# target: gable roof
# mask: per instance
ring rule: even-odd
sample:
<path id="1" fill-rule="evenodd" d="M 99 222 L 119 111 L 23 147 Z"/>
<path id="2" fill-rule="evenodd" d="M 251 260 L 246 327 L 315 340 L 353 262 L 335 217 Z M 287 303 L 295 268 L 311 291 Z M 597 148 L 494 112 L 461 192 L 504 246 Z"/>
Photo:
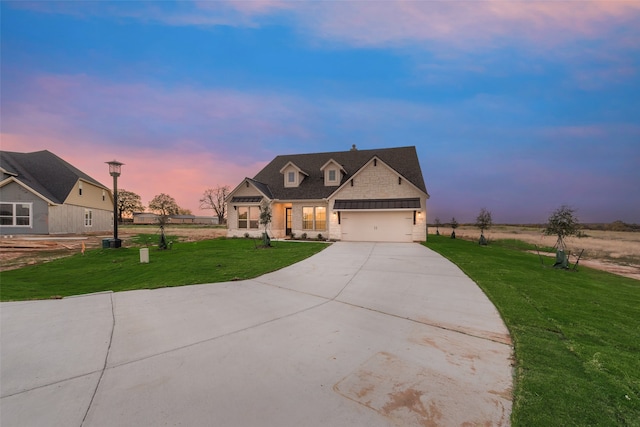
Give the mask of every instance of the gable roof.
<path id="1" fill-rule="evenodd" d="M 6 173 L 12 175 L 13 179 L 19 182 L 55 203 L 62 204 L 66 200 L 76 183 L 80 179 L 107 190 L 108 188 L 62 159 L 47 150 L 27 153 L 0 151 L 0 168 Z"/>
<path id="2" fill-rule="evenodd" d="M 333 160 L 340 165 L 345 173 L 340 184 L 347 182 L 364 166 L 375 156 L 389 166 L 420 190 L 427 194 L 426 188 L 417 155 L 415 146 L 394 148 L 362 150 L 354 150 L 338 152 L 286 155 L 277 156 L 254 177 L 253 183 L 262 183 L 268 187 L 269 193 L 262 191 L 266 194 L 271 193 L 275 199 L 287 200 L 294 199 L 321 199 L 326 198 L 336 191 L 336 187 L 325 186 L 323 175 L 321 170 L 329 160 Z M 307 177 L 302 181 L 298 187 L 284 187 L 284 177 L 280 172 L 289 162 L 308 173 Z"/>

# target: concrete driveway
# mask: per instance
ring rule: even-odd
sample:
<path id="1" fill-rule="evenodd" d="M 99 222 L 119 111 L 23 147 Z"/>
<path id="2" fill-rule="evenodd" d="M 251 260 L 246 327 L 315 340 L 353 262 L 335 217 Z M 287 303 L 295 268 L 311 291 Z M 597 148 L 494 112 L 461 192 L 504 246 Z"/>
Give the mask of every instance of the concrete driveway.
<path id="1" fill-rule="evenodd" d="M 509 425 L 512 383 L 511 348 L 508 332 L 497 312 L 479 288 L 453 264 L 420 244 L 338 243 L 300 263 L 253 280 L 193 286 L 90 295 L 60 300 L 1 303 L 1 388 L 0 425 L 5 426 L 308 426 Z"/>

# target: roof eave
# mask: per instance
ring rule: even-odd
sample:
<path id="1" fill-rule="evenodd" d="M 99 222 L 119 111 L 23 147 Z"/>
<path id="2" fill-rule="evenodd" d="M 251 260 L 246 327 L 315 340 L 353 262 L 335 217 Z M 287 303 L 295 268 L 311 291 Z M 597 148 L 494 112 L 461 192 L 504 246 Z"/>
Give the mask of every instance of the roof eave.
<path id="1" fill-rule="evenodd" d="M 0 182 L 0 187 L 3 187 L 11 182 L 15 182 L 16 183 L 28 191 L 40 198 L 46 202 L 50 205 L 57 206 L 64 204 L 62 203 L 56 202 L 45 196 L 31 187 L 22 182 L 18 179 L 14 177 L 10 177 Z"/>

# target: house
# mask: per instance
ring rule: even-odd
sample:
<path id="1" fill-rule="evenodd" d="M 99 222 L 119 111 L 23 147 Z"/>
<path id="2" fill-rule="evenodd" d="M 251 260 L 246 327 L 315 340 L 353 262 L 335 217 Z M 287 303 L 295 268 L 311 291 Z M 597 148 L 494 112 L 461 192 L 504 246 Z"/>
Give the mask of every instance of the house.
<path id="1" fill-rule="evenodd" d="M 133 212 L 133 224 L 157 224 L 159 221 L 159 215 L 154 213 L 144 212 Z"/>
<path id="2" fill-rule="evenodd" d="M 359 150 L 354 145 L 350 151 L 277 156 L 253 178 L 246 178 L 227 196 L 228 228 L 228 237 L 260 236 L 263 230 L 259 223 L 261 203 L 268 203 L 272 211 L 272 220 L 268 230 L 270 236 L 278 238 L 294 235 L 300 237 L 304 234 L 309 238 L 325 238 L 347 241 L 373 241 L 396 242 L 425 241 L 427 235 L 426 208 L 427 192 L 415 147 Z"/>
<path id="3" fill-rule="evenodd" d="M 45 150 L 31 153 L 0 151 L 0 234 L 5 235 L 34 234 L 78 234 L 113 231 L 113 200 L 111 191 L 105 186 L 49 151 Z"/>
<path id="4" fill-rule="evenodd" d="M 182 215 L 169 215 L 167 222 L 169 224 L 188 224 L 211 225 L 218 225 L 218 217 L 206 216 Z M 158 214 L 145 212 L 135 212 L 133 215 L 133 224 L 158 224 L 160 216 Z"/>

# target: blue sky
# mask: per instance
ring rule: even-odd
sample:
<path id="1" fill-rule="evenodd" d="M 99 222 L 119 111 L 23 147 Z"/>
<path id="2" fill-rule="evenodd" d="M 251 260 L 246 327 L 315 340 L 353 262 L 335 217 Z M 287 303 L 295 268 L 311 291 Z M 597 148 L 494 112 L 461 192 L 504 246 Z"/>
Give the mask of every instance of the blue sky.
<path id="1" fill-rule="evenodd" d="M 145 204 L 162 191 L 173 196 L 181 206 L 200 214 L 198 200 L 206 188 L 227 184 L 233 188 L 246 176 L 253 176 L 276 155 L 347 150 L 354 144 L 361 149 L 416 145 L 429 194 L 428 220 L 472 222 L 482 207 L 491 211 L 495 223 L 540 223 L 562 204 L 573 206 L 582 222 L 640 222 L 640 1 L 497 1 L 470 1 L 200 2 L 1 2 L 1 65 L 2 149 L 12 151 L 50 150 L 107 185 L 110 181 L 104 162 L 115 158 L 126 164 L 118 186 L 140 194 Z"/>

